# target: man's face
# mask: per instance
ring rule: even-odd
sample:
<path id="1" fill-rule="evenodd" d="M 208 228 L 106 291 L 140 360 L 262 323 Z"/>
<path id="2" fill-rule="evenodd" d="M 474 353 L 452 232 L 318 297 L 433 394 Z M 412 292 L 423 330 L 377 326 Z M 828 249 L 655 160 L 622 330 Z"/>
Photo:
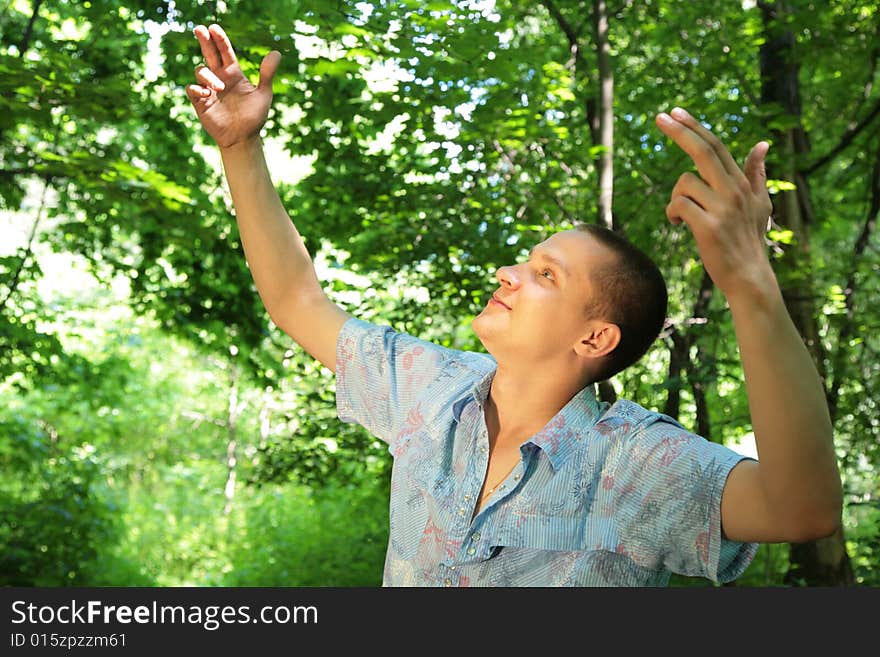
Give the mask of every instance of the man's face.
<path id="1" fill-rule="evenodd" d="M 569 352 L 587 327 L 586 307 L 597 291 L 589 273 L 598 266 L 610 262 L 612 256 L 606 248 L 585 232 L 571 230 L 555 234 L 534 248 L 527 262 L 499 268 L 496 274 L 500 287 L 486 307 L 472 322 L 472 327 L 486 349 L 499 361 L 539 361 Z"/>

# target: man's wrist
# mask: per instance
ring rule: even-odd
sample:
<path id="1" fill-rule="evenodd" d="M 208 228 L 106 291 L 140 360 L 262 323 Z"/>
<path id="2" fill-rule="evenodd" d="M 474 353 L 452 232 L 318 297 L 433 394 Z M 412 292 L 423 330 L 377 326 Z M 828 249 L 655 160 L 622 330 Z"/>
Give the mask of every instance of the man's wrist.
<path id="1" fill-rule="evenodd" d="M 784 303 L 780 287 L 774 272 L 769 263 L 764 266 L 747 269 L 748 273 L 737 280 L 736 284 L 722 291 L 733 313 L 741 308 L 747 311 L 754 311 L 762 308 L 769 309 L 780 303 Z"/>
<path id="2" fill-rule="evenodd" d="M 244 153 L 250 153 L 256 150 L 262 150 L 262 141 L 260 136 L 257 132 L 257 134 L 247 137 L 225 146 L 219 146 L 221 154 L 225 156 L 230 155 L 238 155 Z"/>

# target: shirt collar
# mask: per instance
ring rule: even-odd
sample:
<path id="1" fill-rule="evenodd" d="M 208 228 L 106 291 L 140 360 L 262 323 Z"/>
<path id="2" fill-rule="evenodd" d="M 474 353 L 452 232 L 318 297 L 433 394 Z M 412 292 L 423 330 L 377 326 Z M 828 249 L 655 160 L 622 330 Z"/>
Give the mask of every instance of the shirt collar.
<path id="1" fill-rule="evenodd" d="M 588 385 L 581 390 L 536 434 L 529 441 L 541 449 L 548 457 L 554 470 L 558 470 L 575 451 L 580 448 L 596 422 L 605 410 L 604 405 L 596 399 L 594 385 Z"/>
<path id="2" fill-rule="evenodd" d="M 588 385 L 572 397 L 569 401 L 546 425 L 525 444 L 532 443 L 546 454 L 555 470 L 559 469 L 565 462 L 579 447 L 607 406 L 596 399 L 594 385 Z M 496 369 L 494 368 L 475 381 L 471 389 L 471 395 L 481 411 L 489 394 Z M 454 421 L 458 422 L 463 408 L 469 400 L 467 396 L 453 406 Z"/>
<path id="3" fill-rule="evenodd" d="M 471 391 L 473 397 L 477 402 L 481 410 L 485 404 L 490 392 L 492 382 L 498 367 L 494 367 L 481 378 L 475 381 Z"/>
<path id="4" fill-rule="evenodd" d="M 475 401 L 480 412 L 482 412 L 485 402 L 488 397 L 493 379 L 497 368 L 493 367 L 488 371 L 474 381 L 469 392 L 459 399 L 453 405 L 453 420 L 458 424 L 461 420 L 461 414 L 463 410 L 471 400 Z"/>
<path id="5" fill-rule="evenodd" d="M 456 422 L 461 422 L 461 414 L 464 409 L 472 400 L 477 402 L 477 407 L 482 413 L 483 407 L 489 397 L 489 391 L 492 386 L 492 381 L 495 377 L 495 366 L 492 369 L 476 379 L 471 386 L 469 393 L 464 395 L 452 405 L 452 419 Z"/>

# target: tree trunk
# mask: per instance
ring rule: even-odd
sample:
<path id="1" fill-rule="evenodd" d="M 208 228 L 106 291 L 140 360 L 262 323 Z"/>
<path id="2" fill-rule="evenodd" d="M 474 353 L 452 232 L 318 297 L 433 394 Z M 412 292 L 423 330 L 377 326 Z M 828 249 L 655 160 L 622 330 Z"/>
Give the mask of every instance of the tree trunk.
<path id="1" fill-rule="evenodd" d="M 684 368 L 688 358 L 689 341 L 686 334 L 675 327 L 670 334 L 672 345 L 670 349 L 670 356 L 667 379 L 668 384 L 666 401 L 663 409 L 663 413 L 675 419 L 679 419 Z"/>
<path id="2" fill-rule="evenodd" d="M 792 127 L 774 130 L 773 166 L 768 165 L 768 178 L 783 179 L 799 185 L 795 190 L 778 192 L 773 200 L 775 223 L 792 231 L 794 239 L 775 266 L 787 308 L 812 357 L 824 382 L 824 362 L 813 303 L 815 293 L 811 278 L 810 245 L 808 228 L 811 206 L 804 176 L 798 176 L 799 160 L 806 161 L 810 145 L 801 124 L 799 73 L 794 33 L 786 22 L 792 11 L 785 0 L 774 2 L 760 2 L 766 40 L 759 50 L 762 82 L 761 101 L 766 113 L 775 118 L 781 115 L 791 120 L 782 123 Z M 852 584 L 854 580 L 842 529 L 830 537 L 809 543 L 792 545 L 790 549 L 790 569 L 786 576 L 786 583 L 817 586 L 839 586 Z"/>
<path id="3" fill-rule="evenodd" d="M 235 492 L 237 456 L 236 457 L 237 445 L 236 428 L 237 418 L 241 410 L 239 404 L 236 372 L 234 363 L 230 363 L 229 369 L 230 375 L 230 386 L 228 400 L 226 425 L 228 438 L 226 459 L 227 469 L 227 479 L 225 489 L 225 498 L 224 515 L 228 515 L 232 510 Z"/>
<path id="4" fill-rule="evenodd" d="M 594 0 L 593 11 L 593 21 L 599 77 L 599 144 L 602 148 L 597 163 L 599 186 L 598 223 L 610 229 L 615 229 L 612 211 L 613 185 L 613 124 L 614 120 L 613 107 L 614 80 L 610 57 L 610 48 L 608 32 L 608 18 L 605 0 Z"/>
<path id="5" fill-rule="evenodd" d="M 594 0 L 593 11 L 593 23 L 599 75 L 599 144 L 603 147 L 597 161 L 599 184 L 598 223 L 612 230 L 616 229 L 613 219 L 612 207 L 613 195 L 613 95 L 614 91 L 608 32 L 608 18 L 605 0 Z M 603 381 L 599 383 L 600 399 L 612 403 L 618 398 L 610 381 Z"/>
<path id="6" fill-rule="evenodd" d="M 685 380 L 685 375 L 690 384 L 696 407 L 696 433 L 711 441 L 711 423 L 708 408 L 702 363 L 704 359 L 704 353 L 698 344 L 695 358 L 691 358 L 691 348 L 698 342 L 695 326 L 704 325 L 715 284 L 704 269 L 700 288 L 689 320 L 678 326 L 674 326 L 670 335 L 672 344 L 668 374 L 669 387 L 663 413 L 678 420 L 680 411 L 680 399 Z"/>
<path id="7" fill-rule="evenodd" d="M 615 403 L 617 400 L 617 394 L 610 380 L 603 380 L 598 383 L 598 396 L 601 401 L 611 404 Z"/>
<path id="8" fill-rule="evenodd" d="M 695 374 L 691 381 L 692 392 L 694 397 L 696 412 L 696 433 L 707 440 L 712 441 L 711 418 L 706 392 L 706 386 L 703 379 L 704 373 L 704 368 L 700 368 L 694 363 L 693 370 Z M 698 350 L 698 360 L 702 355 L 702 350 Z"/>

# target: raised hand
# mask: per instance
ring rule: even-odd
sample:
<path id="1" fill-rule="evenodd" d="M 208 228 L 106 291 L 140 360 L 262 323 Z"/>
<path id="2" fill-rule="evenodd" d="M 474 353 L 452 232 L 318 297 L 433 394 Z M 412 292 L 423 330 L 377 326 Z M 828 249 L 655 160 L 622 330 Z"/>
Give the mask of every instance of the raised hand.
<path id="1" fill-rule="evenodd" d="M 699 174 L 685 173 L 678 179 L 666 209 L 667 218 L 673 223 L 685 222 L 692 231 L 703 263 L 718 288 L 728 297 L 743 292 L 748 293 L 767 281 L 768 274 L 772 277 L 764 236 L 773 207 L 767 190 L 764 162 L 770 144 L 762 141 L 753 146 L 741 170 L 720 140 L 681 108 L 674 108 L 669 115 L 661 113 L 656 118 L 657 126 L 692 158 Z"/>
<path id="2" fill-rule="evenodd" d="M 282 57 L 278 51 L 271 51 L 262 59 L 258 85 L 254 86 L 243 74 L 229 39 L 219 25 L 204 26 L 199 24 L 193 31 L 199 42 L 205 63 L 196 68 L 195 75 L 198 84 L 187 85 L 186 91 L 204 128 L 222 149 L 257 136 L 267 117 L 272 98 L 272 80 Z"/>

